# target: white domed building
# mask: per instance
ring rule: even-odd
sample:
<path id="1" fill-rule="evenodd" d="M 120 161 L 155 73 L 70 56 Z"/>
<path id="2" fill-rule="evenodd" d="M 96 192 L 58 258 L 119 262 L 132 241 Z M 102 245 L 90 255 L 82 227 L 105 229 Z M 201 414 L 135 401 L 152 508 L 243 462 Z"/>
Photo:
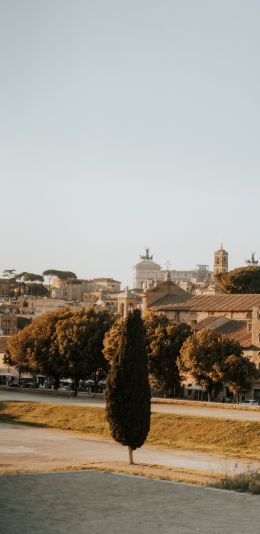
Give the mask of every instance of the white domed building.
<path id="1" fill-rule="evenodd" d="M 165 271 L 162 270 L 160 265 L 153 261 L 153 256 L 149 254 L 149 249 L 148 247 L 145 254 L 140 256 L 140 261 L 133 268 L 133 289 L 142 289 L 153 286 L 157 282 L 163 281 L 165 278 Z"/>

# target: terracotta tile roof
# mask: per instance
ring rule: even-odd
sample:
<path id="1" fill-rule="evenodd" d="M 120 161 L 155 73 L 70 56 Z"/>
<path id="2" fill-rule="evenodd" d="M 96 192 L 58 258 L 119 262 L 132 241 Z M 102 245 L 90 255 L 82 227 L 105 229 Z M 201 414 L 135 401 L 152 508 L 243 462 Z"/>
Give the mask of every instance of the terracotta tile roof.
<path id="1" fill-rule="evenodd" d="M 192 296 L 188 293 L 187 292 L 187 296 L 182 294 L 183 293 L 178 294 L 176 291 L 176 293 L 170 294 L 158 300 L 150 306 L 169 306 L 176 305 L 179 303 L 183 304 L 183 306 L 186 301 L 190 301 L 191 297 Z"/>
<path id="2" fill-rule="evenodd" d="M 7 348 L 7 341 L 9 338 L 9 336 L 0 336 L 0 353 L 4 354 L 6 352 Z"/>
<path id="3" fill-rule="evenodd" d="M 194 327 L 195 330 L 200 330 L 204 328 L 209 328 L 211 324 L 216 322 L 217 319 L 222 318 L 222 316 L 210 316 L 198 322 Z"/>
<path id="4" fill-rule="evenodd" d="M 168 290 L 169 295 L 175 295 L 177 294 L 182 295 L 185 300 L 185 296 L 192 297 L 190 296 L 192 295 L 183 289 L 177 284 L 171 281 L 165 281 L 159 283 L 159 284 L 152 287 L 147 290 L 148 293 L 152 292 L 151 293 L 159 291 L 165 286 Z"/>
<path id="5" fill-rule="evenodd" d="M 222 317 L 210 317 L 197 323 L 195 330 L 201 330 L 205 328 L 208 328 L 233 339 L 239 342 L 243 348 L 248 348 L 252 346 L 252 331 L 249 330 L 247 321 L 239 320 L 232 320 Z M 225 322 L 219 325 L 218 323 L 221 322 L 221 319 L 225 321 Z"/>
<path id="6" fill-rule="evenodd" d="M 155 302 L 152 306 L 157 309 L 163 311 L 171 310 L 184 311 L 207 311 L 211 312 L 244 311 L 249 311 L 256 307 L 260 307 L 260 294 L 220 294 L 222 295 L 206 296 L 194 296 L 179 303 L 175 299 L 175 295 L 172 295 L 172 300 L 170 295 Z"/>

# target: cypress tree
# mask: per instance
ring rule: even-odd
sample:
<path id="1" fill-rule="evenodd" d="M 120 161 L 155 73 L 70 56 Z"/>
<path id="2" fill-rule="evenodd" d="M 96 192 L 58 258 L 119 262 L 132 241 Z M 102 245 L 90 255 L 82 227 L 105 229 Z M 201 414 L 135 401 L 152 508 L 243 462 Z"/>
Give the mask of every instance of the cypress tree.
<path id="1" fill-rule="evenodd" d="M 143 322 L 139 310 L 134 310 L 128 314 L 126 321 L 122 326 L 118 348 L 114 357 L 112 363 L 107 379 L 106 390 L 106 416 L 109 423 L 112 436 L 114 440 L 128 447 L 130 464 L 133 464 L 133 450 L 142 446 L 145 441 L 150 429 L 150 389 L 148 377 L 148 365 L 145 344 L 145 336 Z"/>

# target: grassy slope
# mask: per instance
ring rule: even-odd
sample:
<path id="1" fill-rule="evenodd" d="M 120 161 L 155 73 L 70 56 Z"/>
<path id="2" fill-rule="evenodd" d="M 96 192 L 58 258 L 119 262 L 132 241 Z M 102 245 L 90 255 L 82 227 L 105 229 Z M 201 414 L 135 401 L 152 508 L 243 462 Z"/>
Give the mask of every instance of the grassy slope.
<path id="1" fill-rule="evenodd" d="M 260 460 L 260 423 L 218 419 L 213 417 L 182 416 L 170 414 L 153 413 L 152 418 L 151 430 L 147 440 L 148 444 L 165 447 L 209 452 L 247 458 L 252 458 Z M 104 438 L 110 438 L 109 428 L 105 420 L 104 410 L 97 408 L 27 402 L 0 402 L 0 421 L 8 421 L 18 423 L 24 423 L 67 430 L 78 431 L 91 434 L 99 435 Z"/>

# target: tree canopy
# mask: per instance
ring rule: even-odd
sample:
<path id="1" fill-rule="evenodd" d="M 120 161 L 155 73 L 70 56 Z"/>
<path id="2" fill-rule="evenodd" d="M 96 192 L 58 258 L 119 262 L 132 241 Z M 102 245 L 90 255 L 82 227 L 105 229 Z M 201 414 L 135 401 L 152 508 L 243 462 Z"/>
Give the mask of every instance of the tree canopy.
<path id="1" fill-rule="evenodd" d="M 24 282 L 36 282 L 43 283 L 44 281 L 44 277 L 41 275 L 36 274 L 27 272 L 23 272 L 17 275 L 16 276 L 16 280 L 20 280 Z"/>
<path id="2" fill-rule="evenodd" d="M 13 366 L 17 369 L 19 376 L 19 382 L 22 373 L 29 372 L 30 368 L 27 351 L 29 346 L 29 340 L 26 329 L 21 330 L 16 334 L 10 337 L 7 342 L 7 351 L 4 357 L 4 363 L 8 365 Z"/>
<path id="3" fill-rule="evenodd" d="M 22 371 L 26 370 L 36 374 L 42 374 L 53 379 L 56 389 L 62 377 L 70 377 L 74 381 L 76 394 L 79 380 L 85 379 L 87 375 L 102 369 L 106 369 L 107 365 L 102 353 L 103 339 L 106 331 L 111 327 L 112 317 L 107 311 L 98 311 L 81 309 L 75 310 L 64 308 L 57 311 L 42 315 L 8 340 L 8 356 L 10 364 Z"/>
<path id="4" fill-rule="evenodd" d="M 174 397 L 179 391 L 180 385 L 180 378 L 179 369 L 177 365 L 177 358 L 179 357 L 180 351 L 184 342 L 192 333 L 190 326 L 184 323 L 175 325 L 163 314 L 156 314 L 148 313 L 145 318 L 145 322 L 150 378 L 151 385 L 157 390 Z"/>
<path id="5" fill-rule="evenodd" d="M 220 273 L 216 275 L 216 280 L 218 285 L 220 289 L 223 293 L 232 294 L 256 293 L 260 293 L 260 267 L 256 266 L 248 266 L 235 269 L 226 273 Z"/>
<path id="6" fill-rule="evenodd" d="M 74 391 L 77 395 L 79 380 L 88 378 L 91 374 L 101 370 L 106 371 L 107 367 L 107 363 L 102 352 L 104 336 L 107 330 L 111 327 L 112 321 L 112 315 L 106 310 L 97 312 L 92 308 L 87 310 L 81 308 L 63 320 L 59 320 L 56 326 L 56 339 L 59 353 L 63 360 L 66 367 L 65 376 L 72 378 L 74 386 Z"/>
<path id="7" fill-rule="evenodd" d="M 245 384 L 249 387 L 253 379 L 258 373 L 254 365 L 246 358 L 243 355 L 242 349 L 239 343 L 220 334 L 210 329 L 205 329 L 195 333 L 185 341 L 182 348 L 177 362 L 182 378 L 192 377 L 197 384 L 201 386 L 202 391 L 206 392 L 208 396 L 208 400 L 212 401 L 214 397 L 226 384 L 234 392 L 244 391 Z"/>
<path id="8" fill-rule="evenodd" d="M 77 277 L 75 273 L 68 271 L 58 270 L 52 269 L 48 269 L 50 270 L 46 270 L 42 273 L 43 275 L 44 276 L 51 277 L 55 276 L 61 280 L 77 279 Z"/>
<path id="9" fill-rule="evenodd" d="M 180 380 L 179 372 L 176 361 L 183 343 L 192 332 L 190 326 L 183 323 L 175 326 L 167 317 L 164 313 L 155 313 L 149 312 L 143 317 L 146 339 L 146 347 L 148 358 L 148 364 L 151 388 L 174 397 L 179 392 Z M 124 322 L 123 318 L 118 318 L 112 326 L 105 336 L 103 353 L 107 361 L 111 364 L 118 348 L 122 329 Z"/>
<path id="10" fill-rule="evenodd" d="M 258 377 L 259 373 L 254 363 L 250 361 L 247 357 L 242 354 L 233 354 L 227 357 L 224 363 L 224 372 L 225 382 L 228 386 L 228 389 L 237 397 L 238 403 L 240 398 L 241 394 L 246 393 L 250 388 L 254 379 Z"/>

